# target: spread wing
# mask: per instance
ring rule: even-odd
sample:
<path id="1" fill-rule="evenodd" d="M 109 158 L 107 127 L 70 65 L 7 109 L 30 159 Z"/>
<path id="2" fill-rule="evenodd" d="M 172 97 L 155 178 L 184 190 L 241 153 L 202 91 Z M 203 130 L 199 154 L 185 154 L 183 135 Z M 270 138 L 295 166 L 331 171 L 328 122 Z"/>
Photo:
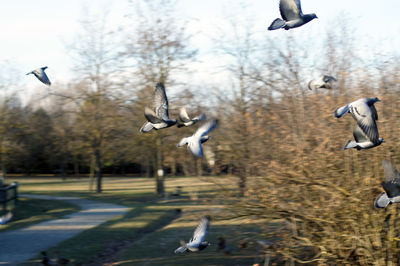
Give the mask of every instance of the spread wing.
<path id="1" fill-rule="evenodd" d="M 180 109 L 179 118 L 180 120 L 184 122 L 188 122 L 191 121 L 191 120 L 188 115 L 185 107 L 183 107 Z"/>
<path id="2" fill-rule="evenodd" d="M 387 160 L 383 160 L 383 162 L 382 162 L 386 178 L 386 181 L 391 181 L 396 179 L 400 180 L 400 175 L 396 168 L 388 161 Z"/>
<path id="3" fill-rule="evenodd" d="M 379 137 L 378 129 L 376 123 L 373 111 L 372 110 L 364 101 L 359 101 L 352 103 L 350 107 L 350 111 L 359 126 L 372 142 L 376 143 L 378 141 Z"/>
<path id="4" fill-rule="evenodd" d="M 26 74 L 34 74 L 39 80 L 45 84 L 50 86 L 51 84 L 51 83 L 47 75 L 46 76 L 45 69 L 48 67 L 42 67 L 44 68 L 39 68 L 32 71 Z"/>
<path id="5" fill-rule="evenodd" d="M 196 156 L 202 158 L 203 156 L 203 151 L 201 143 L 201 139 L 197 138 L 192 138 L 188 145 L 188 149 Z"/>
<path id="6" fill-rule="evenodd" d="M 164 85 L 161 83 L 157 83 L 155 88 L 154 103 L 155 115 L 164 120 L 169 120 L 168 107 L 168 102 L 166 94 Z"/>
<path id="7" fill-rule="evenodd" d="M 204 241 L 206 235 L 208 231 L 210 223 L 210 216 L 206 216 L 202 218 L 199 224 L 196 228 L 194 232 L 193 236 L 189 244 L 193 245 L 199 244 Z"/>
<path id="8" fill-rule="evenodd" d="M 357 143 L 367 142 L 371 141 L 369 139 L 363 131 L 359 126 L 357 123 L 354 128 L 353 133 L 354 138 Z"/>
<path id="9" fill-rule="evenodd" d="M 145 107 L 145 111 L 144 115 L 148 121 L 154 124 L 157 124 L 163 122 L 156 114 L 154 111 L 147 107 Z"/>
<path id="10" fill-rule="evenodd" d="M 218 120 L 214 119 L 215 120 L 210 120 L 206 122 L 201 126 L 198 129 L 195 133 L 194 136 L 195 138 L 200 140 L 201 138 L 202 137 L 206 135 L 211 131 L 216 128 L 217 124 L 218 124 Z"/>
<path id="11" fill-rule="evenodd" d="M 389 198 L 400 196 L 400 175 L 396 168 L 388 161 L 387 160 L 383 160 L 383 162 L 382 162 L 386 178 L 386 181 L 382 182 L 382 186 L 387 194 Z"/>
<path id="12" fill-rule="evenodd" d="M 336 118 L 339 118 L 346 114 L 348 111 L 349 113 L 349 105 L 344 106 L 340 107 L 335 110 L 334 114 Z"/>
<path id="13" fill-rule="evenodd" d="M 280 4 L 279 7 L 282 18 L 286 21 L 300 19 L 302 15 L 301 5 L 300 0 L 280 0 Z"/>
<path id="14" fill-rule="evenodd" d="M 324 75 L 323 77 L 323 81 L 326 83 L 333 81 L 338 81 L 333 77 L 328 75 Z"/>
<path id="15" fill-rule="evenodd" d="M 50 87 L 51 83 L 46 73 L 45 72 L 45 68 L 42 68 L 40 72 L 41 72 L 40 78 L 39 78 L 43 83 L 49 85 Z"/>
<path id="16" fill-rule="evenodd" d="M 373 118 L 376 120 L 378 120 L 378 114 L 376 109 L 374 105 L 372 105 L 371 107 L 370 105 L 371 112 L 372 110 Z"/>

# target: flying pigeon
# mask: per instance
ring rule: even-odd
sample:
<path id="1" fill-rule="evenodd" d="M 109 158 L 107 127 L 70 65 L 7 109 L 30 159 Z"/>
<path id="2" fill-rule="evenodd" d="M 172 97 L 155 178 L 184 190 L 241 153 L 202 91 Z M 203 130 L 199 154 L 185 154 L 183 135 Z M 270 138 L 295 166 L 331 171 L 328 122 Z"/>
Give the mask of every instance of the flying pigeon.
<path id="1" fill-rule="evenodd" d="M 185 126 L 187 127 L 192 125 L 199 121 L 203 120 L 206 118 L 205 114 L 202 114 L 193 118 L 190 118 L 188 115 L 185 107 L 183 107 L 180 109 L 178 126 L 179 128 Z"/>
<path id="2" fill-rule="evenodd" d="M 32 71 L 26 74 L 26 75 L 33 74 L 43 83 L 49 86 L 51 85 L 51 83 L 48 77 L 45 72 L 45 69 L 49 68 L 46 65 L 45 67 L 39 68 Z"/>
<path id="3" fill-rule="evenodd" d="M 353 134 L 356 141 L 349 141 L 344 148 L 345 149 L 351 148 L 364 149 L 368 149 L 380 145 L 384 140 L 383 138 L 379 138 L 378 127 L 377 129 L 376 120 L 378 120 L 378 115 L 374 105 L 375 102 L 380 101 L 377 97 L 373 98 L 363 98 L 336 109 L 334 114 L 338 119 L 347 113 L 351 113 L 353 117 L 357 123 L 354 129 Z"/>
<path id="4" fill-rule="evenodd" d="M 383 166 L 386 178 L 386 179 L 387 180 L 382 182 L 382 186 L 385 191 L 375 200 L 374 205 L 377 208 L 384 208 L 391 203 L 399 203 L 400 201 L 400 175 L 396 168 L 388 161 L 387 160 L 383 160 Z"/>
<path id="5" fill-rule="evenodd" d="M 12 219 L 13 215 L 11 212 L 7 212 L 6 214 L 0 217 L 0 225 L 5 225 L 7 223 Z"/>
<path id="6" fill-rule="evenodd" d="M 175 251 L 176 254 L 186 252 L 184 251 L 191 252 L 189 251 L 194 252 L 199 251 L 204 249 L 210 245 L 210 243 L 204 240 L 209 228 L 211 218 L 207 215 L 208 216 L 203 217 L 195 230 L 193 234 L 193 236 L 188 243 L 181 241 L 181 247 L 177 248 Z"/>
<path id="7" fill-rule="evenodd" d="M 268 30 L 276 30 L 282 28 L 286 30 L 293 28 L 299 27 L 318 17 L 314 13 L 310 14 L 303 14 L 302 12 L 300 0 L 280 0 L 279 8 L 282 19 L 280 18 L 275 19 L 272 23 L 268 28 Z"/>
<path id="8" fill-rule="evenodd" d="M 191 136 L 181 139 L 177 146 L 180 147 L 185 146 L 183 145 L 188 144 L 188 148 L 194 155 L 199 157 L 202 158 L 203 156 L 203 151 L 202 146 L 201 144 L 205 142 L 210 138 L 207 134 L 211 131 L 217 126 L 218 122 L 218 120 L 214 119 L 215 120 L 210 120 L 205 122 L 202 126 L 199 127 L 195 133 Z"/>
<path id="9" fill-rule="evenodd" d="M 310 90 L 315 89 L 321 88 L 330 89 L 333 81 L 337 81 L 333 76 L 325 75 L 323 75 L 323 76 L 316 80 L 312 80 L 308 83 L 308 87 Z"/>
<path id="10" fill-rule="evenodd" d="M 145 107 L 145 116 L 148 121 L 144 124 L 140 130 L 140 132 L 145 133 L 150 131 L 153 129 L 157 130 L 169 127 L 175 125 L 177 122 L 177 120 L 169 118 L 168 109 L 168 102 L 166 94 L 164 85 L 161 83 L 157 83 L 155 89 L 154 103 L 154 111 L 147 107 Z"/>

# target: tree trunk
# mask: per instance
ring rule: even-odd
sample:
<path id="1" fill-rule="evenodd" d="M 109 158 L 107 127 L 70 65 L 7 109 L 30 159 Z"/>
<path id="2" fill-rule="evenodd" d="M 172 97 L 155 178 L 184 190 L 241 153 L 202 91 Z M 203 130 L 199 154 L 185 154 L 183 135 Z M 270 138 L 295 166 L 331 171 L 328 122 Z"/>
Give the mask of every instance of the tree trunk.
<path id="1" fill-rule="evenodd" d="M 75 176 L 79 176 L 79 164 L 77 159 L 75 155 L 74 158 L 74 172 Z"/>
<path id="2" fill-rule="evenodd" d="M 160 174 L 160 172 L 163 172 L 162 157 L 162 140 L 160 135 L 158 135 L 156 141 L 156 145 L 157 149 L 156 154 L 156 168 L 155 170 L 157 171 L 156 176 L 156 192 L 159 197 L 163 197 L 164 195 L 164 173 Z"/>
<path id="3" fill-rule="evenodd" d="M 97 193 L 101 193 L 102 191 L 102 169 L 101 158 L 101 154 L 99 150 L 97 148 L 95 151 L 95 159 L 96 167 L 97 183 L 97 187 L 96 191 Z"/>
<path id="4" fill-rule="evenodd" d="M 95 167 L 95 158 L 93 154 L 91 157 L 90 164 L 89 181 L 89 191 L 92 191 L 93 189 Z"/>

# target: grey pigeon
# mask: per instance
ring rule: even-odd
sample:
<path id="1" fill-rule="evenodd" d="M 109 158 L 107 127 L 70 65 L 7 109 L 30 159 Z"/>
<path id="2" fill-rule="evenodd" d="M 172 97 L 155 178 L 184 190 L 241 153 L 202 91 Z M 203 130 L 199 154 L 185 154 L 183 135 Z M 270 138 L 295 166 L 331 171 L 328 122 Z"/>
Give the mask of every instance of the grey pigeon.
<path id="1" fill-rule="evenodd" d="M 400 201 L 400 175 L 396 168 L 388 161 L 387 160 L 383 160 L 383 166 L 386 178 L 386 179 L 387 180 L 382 182 L 382 186 L 385 191 L 375 200 L 374 205 L 377 208 L 384 208 L 391 203 L 399 203 Z"/>
<path id="2" fill-rule="evenodd" d="M 192 136 L 183 138 L 181 140 L 178 144 L 177 146 L 180 147 L 185 146 L 183 145 L 188 144 L 188 148 L 194 155 L 199 157 L 202 158 L 203 156 L 203 151 L 202 146 L 201 144 L 205 142 L 210 138 L 207 134 L 211 131 L 217 126 L 218 122 L 218 120 L 214 119 L 215 120 L 210 120 L 205 122 L 202 126 L 200 126 L 197 130 Z"/>
<path id="3" fill-rule="evenodd" d="M 36 76 L 41 82 L 49 86 L 51 85 L 51 83 L 48 77 L 45 72 L 45 69 L 49 68 L 46 65 L 45 67 L 39 68 L 32 71 L 26 74 L 27 75 L 32 74 Z"/>
<path id="4" fill-rule="evenodd" d="M 0 217 L 0 225 L 5 225 L 7 223 L 12 219 L 13 215 L 11 212 L 7 212 L 6 214 Z"/>
<path id="5" fill-rule="evenodd" d="M 153 129 L 157 130 L 169 127 L 175 125 L 177 122 L 177 120 L 169 118 L 168 109 L 168 102 L 166 94 L 164 85 L 161 83 L 157 83 L 155 88 L 154 97 L 154 111 L 147 107 L 145 109 L 145 116 L 148 121 L 144 124 L 140 130 L 140 132 L 145 133 L 150 131 Z"/>
<path id="6" fill-rule="evenodd" d="M 333 81 L 337 81 L 333 76 L 325 75 L 322 76 L 316 80 L 312 80 L 308 83 L 308 87 L 310 90 L 315 89 L 321 88 L 330 89 L 332 88 L 332 83 Z"/>
<path id="7" fill-rule="evenodd" d="M 286 30 L 293 28 L 299 27 L 309 22 L 315 18 L 317 18 L 316 14 L 312 13 L 313 14 L 303 14 L 302 12 L 300 0 L 280 0 L 279 6 L 280 12 L 282 19 L 280 18 L 275 19 L 272 23 L 268 28 L 268 30 L 276 30 L 282 28 Z"/>
<path id="8" fill-rule="evenodd" d="M 191 252 L 189 251 L 194 252 L 199 251 L 204 249 L 210 245 L 210 243 L 204 240 L 209 228 L 211 219 L 208 215 L 204 217 L 203 217 L 195 230 L 193 234 L 193 237 L 189 240 L 188 244 L 181 240 L 181 247 L 177 248 L 175 251 L 176 254 L 186 252 L 184 251 Z"/>
<path id="9" fill-rule="evenodd" d="M 363 98 L 336 109 L 334 114 L 338 119 L 347 113 L 351 113 L 353 117 L 357 123 L 354 129 L 353 134 L 356 141 L 349 141 L 344 148 L 345 149 L 353 148 L 362 149 L 368 149 L 380 145 L 384 140 L 383 138 L 379 138 L 378 127 L 377 129 L 376 120 L 378 120 L 378 115 L 374 105 L 375 102 L 380 101 L 377 97 L 373 98 Z"/>
<path id="10" fill-rule="evenodd" d="M 206 118 L 205 114 L 202 114 L 198 116 L 191 118 L 188 115 L 185 107 L 180 108 L 179 119 L 178 126 L 179 128 L 185 126 L 187 127 L 192 125 L 200 121 L 204 120 Z"/>

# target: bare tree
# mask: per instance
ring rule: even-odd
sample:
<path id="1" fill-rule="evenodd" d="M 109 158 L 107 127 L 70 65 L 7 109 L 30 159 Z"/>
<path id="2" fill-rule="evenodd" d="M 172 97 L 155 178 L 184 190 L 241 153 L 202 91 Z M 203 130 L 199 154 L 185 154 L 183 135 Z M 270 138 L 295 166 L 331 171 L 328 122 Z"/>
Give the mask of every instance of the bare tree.
<path id="1" fill-rule="evenodd" d="M 86 15 L 85 19 L 81 21 L 81 32 L 77 34 L 75 42 L 68 47 L 73 59 L 74 65 L 74 70 L 77 74 L 79 82 L 75 82 L 73 93 L 65 94 L 60 94 L 63 98 L 68 99 L 76 106 L 76 123 L 75 125 L 77 134 L 90 150 L 94 159 L 98 193 L 102 191 L 102 173 L 104 150 L 106 146 L 106 142 L 114 137 L 122 119 L 119 111 L 122 105 L 116 93 L 120 87 L 121 58 L 119 52 L 118 32 L 110 30 L 107 21 L 107 14 L 105 13 L 102 17 Z"/>
<path id="2" fill-rule="evenodd" d="M 134 106 L 136 117 L 141 117 L 145 105 L 151 106 L 153 95 L 154 87 L 157 82 L 163 82 L 167 89 L 167 94 L 171 95 L 171 91 L 178 75 L 185 73 L 185 65 L 193 60 L 196 54 L 196 50 L 190 49 L 189 44 L 190 37 L 186 31 L 186 26 L 173 15 L 174 5 L 173 1 L 140 1 L 133 4 L 135 11 L 132 15 L 133 21 L 135 31 L 129 37 L 126 47 L 125 55 L 132 61 L 133 71 L 135 78 L 134 83 L 137 90 L 136 99 Z M 144 142 L 149 144 L 142 147 L 146 147 L 147 160 L 151 162 L 153 168 L 157 173 L 157 194 L 161 196 L 164 194 L 164 178 L 162 172 L 156 170 L 163 170 L 163 146 L 164 139 L 168 136 L 168 132 L 161 131 L 138 137 Z M 143 123 L 143 119 L 137 120 L 138 126 Z"/>

